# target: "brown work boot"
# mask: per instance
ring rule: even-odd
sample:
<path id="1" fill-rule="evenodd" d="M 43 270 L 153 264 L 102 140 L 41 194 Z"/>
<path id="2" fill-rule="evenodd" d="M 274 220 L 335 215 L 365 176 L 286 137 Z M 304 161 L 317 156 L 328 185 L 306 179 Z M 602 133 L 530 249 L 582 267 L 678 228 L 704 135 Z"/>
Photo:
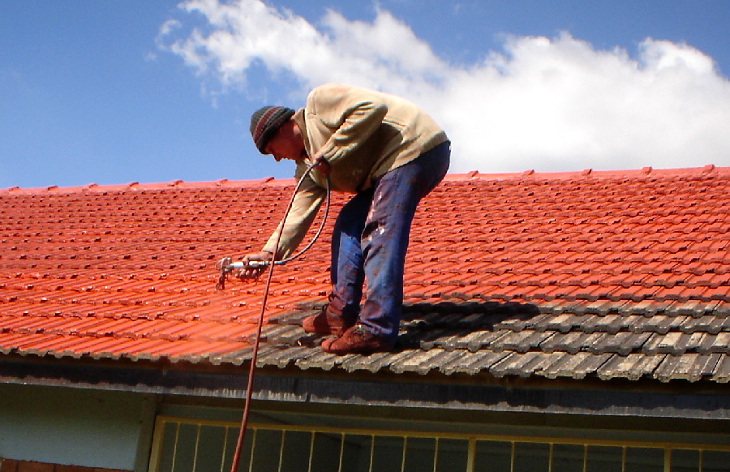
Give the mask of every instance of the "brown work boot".
<path id="1" fill-rule="evenodd" d="M 378 352 L 388 352 L 393 350 L 394 345 L 373 334 L 362 325 L 357 325 L 346 330 L 340 337 L 327 339 L 322 344 L 322 349 L 326 352 L 341 355 L 356 353 L 367 354 Z"/>
<path id="2" fill-rule="evenodd" d="M 333 335 L 340 336 L 350 326 L 347 326 L 343 317 L 339 314 L 334 312 L 331 308 L 329 304 L 326 304 L 319 314 L 307 317 L 303 320 L 302 325 L 306 333 L 314 333 L 322 335 Z"/>

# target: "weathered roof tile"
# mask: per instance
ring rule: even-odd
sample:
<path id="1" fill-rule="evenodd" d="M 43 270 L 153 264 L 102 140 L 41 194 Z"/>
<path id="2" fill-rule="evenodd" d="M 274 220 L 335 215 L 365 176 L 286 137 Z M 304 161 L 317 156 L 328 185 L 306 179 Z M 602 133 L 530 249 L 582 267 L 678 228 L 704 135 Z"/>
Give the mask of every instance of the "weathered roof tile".
<path id="1" fill-rule="evenodd" d="M 707 354 L 703 355 L 694 353 L 690 353 L 679 356 L 666 356 L 663 361 L 654 373 L 654 377 L 664 382 L 679 379 L 695 382 L 711 375 L 715 370 L 717 365 L 721 358 L 721 354 Z"/>
<path id="2" fill-rule="evenodd" d="M 645 376 L 651 376 L 666 356 L 664 355 L 649 356 L 638 353 L 633 353 L 625 356 L 614 355 L 603 365 L 598 369 L 598 376 L 604 380 L 609 380 L 615 378 L 626 378 L 632 380 L 637 380 Z"/>
<path id="3" fill-rule="evenodd" d="M 730 382 L 730 355 L 723 355 L 712 373 L 712 380 L 721 383 L 726 383 Z"/>

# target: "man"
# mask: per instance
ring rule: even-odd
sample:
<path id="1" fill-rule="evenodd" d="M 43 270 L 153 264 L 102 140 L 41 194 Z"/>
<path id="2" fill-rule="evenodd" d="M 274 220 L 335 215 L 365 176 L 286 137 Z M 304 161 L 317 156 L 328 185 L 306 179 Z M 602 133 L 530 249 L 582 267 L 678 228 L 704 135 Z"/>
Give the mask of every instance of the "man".
<path id="1" fill-rule="evenodd" d="M 303 322 L 305 332 L 336 336 L 323 340 L 322 350 L 336 354 L 367 353 L 392 350 L 397 339 L 403 301 L 403 272 L 411 225 L 418 202 L 442 180 L 448 169 L 450 157 L 450 144 L 444 131 L 424 112 L 408 101 L 388 94 L 345 85 L 327 84 L 310 91 L 304 108 L 297 111 L 282 107 L 265 107 L 252 114 L 251 131 L 254 142 L 262 154 L 272 154 L 276 160 L 287 159 L 297 161 L 295 177 L 299 180 L 311 164 L 318 163 L 312 172 L 306 175 L 284 225 L 280 224 L 261 252 L 244 255 L 244 262 L 286 258 L 293 252 L 304 237 L 326 195 L 326 180 L 329 175 L 332 190 L 355 194 L 338 215 L 332 235 L 331 275 L 332 289 L 329 301 L 320 314 L 307 317 Z M 282 232 L 279 247 L 275 247 L 278 232 Z M 362 306 L 363 288 L 365 280 L 367 288 Z M 245 271 L 248 277 L 256 271 Z"/>

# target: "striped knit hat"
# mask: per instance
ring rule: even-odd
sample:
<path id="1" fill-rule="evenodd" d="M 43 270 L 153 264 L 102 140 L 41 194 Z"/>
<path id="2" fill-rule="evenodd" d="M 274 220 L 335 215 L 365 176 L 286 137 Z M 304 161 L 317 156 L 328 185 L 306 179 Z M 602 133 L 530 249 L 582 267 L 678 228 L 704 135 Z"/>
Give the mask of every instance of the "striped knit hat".
<path id="1" fill-rule="evenodd" d="M 260 109 L 252 114 L 250 126 L 250 131 L 254 142 L 259 151 L 263 154 L 267 154 L 265 148 L 270 139 L 275 135 L 281 125 L 291 118 L 295 112 L 293 109 L 277 106 L 268 106 Z"/>

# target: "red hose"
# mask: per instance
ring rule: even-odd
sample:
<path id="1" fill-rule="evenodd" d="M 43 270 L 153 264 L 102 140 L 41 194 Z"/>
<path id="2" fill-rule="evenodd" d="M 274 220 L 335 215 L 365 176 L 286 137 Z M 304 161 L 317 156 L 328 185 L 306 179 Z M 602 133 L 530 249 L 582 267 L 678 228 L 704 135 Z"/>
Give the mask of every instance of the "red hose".
<path id="1" fill-rule="evenodd" d="M 272 254 L 260 313 L 257 325 L 257 330 L 250 364 L 244 409 L 239 433 L 233 458 L 231 468 L 231 472 L 237 472 L 242 447 L 245 437 L 250 409 L 255 371 L 260 341 L 261 334 L 269 291 L 274 269 L 276 254 Z M 278 235 L 274 247 L 278 250 L 279 244 L 283 230 L 285 221 L 291 209 L 295 197 L 304 179 L 319 162 L 315 162 L 314 164 L 310 165 L 297 184 L 291 197 L 283 218 L 281 225 L 281 230 Z M 310 244 L 296 256 L 300 255 L 312 245 L 319 235 L 324 225 L 329 208 L 329 196 L 330 192 L 329 183 L 329 177 L 327 177 L 327 207 L 322 225 Z"/>
<path id="2" fill-rule="evenodd" d="M 271 264 L 269 264 L 269 270 L 263 298 L 261 310 L 257 325 L 257 331 L 251 358 L 247 385 L 245 402 L 242 419 L 231 468 L 231 472 L 237 472 L 242 447 L 245 437 L 245 432 L 247 428 L 249 414 L 252 395 L 254 376 L 259 347 L 262 328 L 270 284 L 273 275 L 275 254 L 272 254 Z M 278 239 L 275 247 L 278 247 Z"/>

